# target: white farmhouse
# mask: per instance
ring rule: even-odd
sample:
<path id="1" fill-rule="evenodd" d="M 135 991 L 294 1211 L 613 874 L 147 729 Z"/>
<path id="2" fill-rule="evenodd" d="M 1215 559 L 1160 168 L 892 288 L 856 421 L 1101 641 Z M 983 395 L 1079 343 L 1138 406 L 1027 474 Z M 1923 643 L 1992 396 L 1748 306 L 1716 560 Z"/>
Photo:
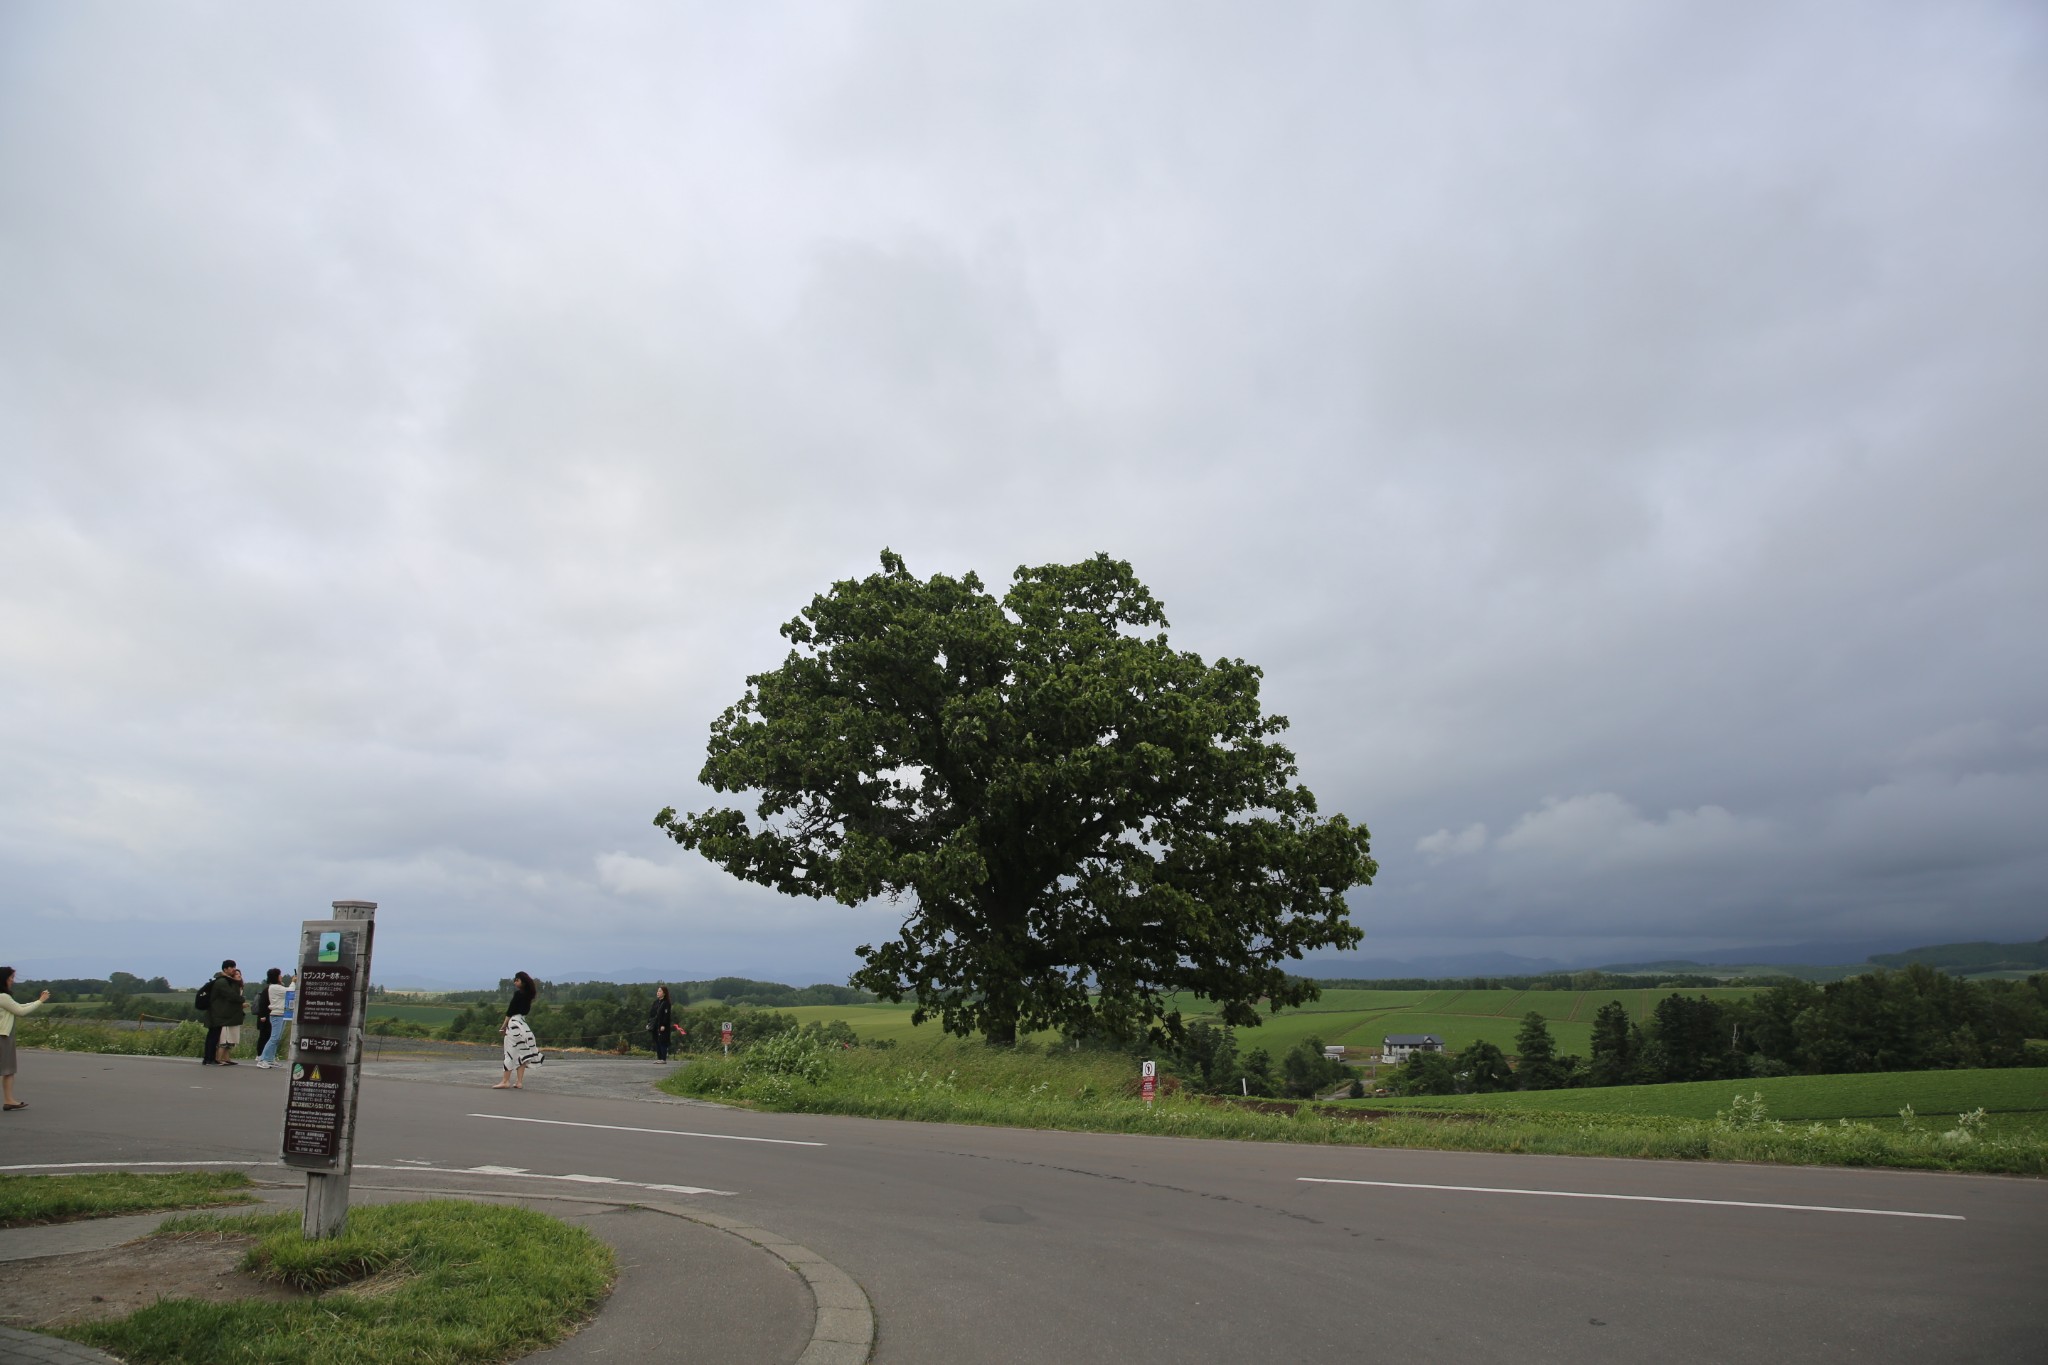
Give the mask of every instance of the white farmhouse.
<path id="1" fill-rule="evenodd" d="M 1404 1062 L 1417 1051 L 1444 1051 L 1444 1044 L 1439 1036 L 1428 1034 L 1396 1034 L 1383 1037 L 1382 1058 L 1385 1062 Z"/>

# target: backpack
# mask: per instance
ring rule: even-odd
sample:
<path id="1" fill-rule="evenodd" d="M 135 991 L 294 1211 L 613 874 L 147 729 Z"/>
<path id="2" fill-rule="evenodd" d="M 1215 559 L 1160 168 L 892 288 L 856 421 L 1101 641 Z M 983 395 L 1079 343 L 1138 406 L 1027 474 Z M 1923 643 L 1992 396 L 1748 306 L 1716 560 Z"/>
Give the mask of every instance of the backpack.
<path id="1" fill-rule="evenodd" d="M 212 981 L 210 980 L 199 988 L 194 998 L 194 1007 L 196 1011 L 203 1012 L 207 1011 L 210 1005 Z"/>

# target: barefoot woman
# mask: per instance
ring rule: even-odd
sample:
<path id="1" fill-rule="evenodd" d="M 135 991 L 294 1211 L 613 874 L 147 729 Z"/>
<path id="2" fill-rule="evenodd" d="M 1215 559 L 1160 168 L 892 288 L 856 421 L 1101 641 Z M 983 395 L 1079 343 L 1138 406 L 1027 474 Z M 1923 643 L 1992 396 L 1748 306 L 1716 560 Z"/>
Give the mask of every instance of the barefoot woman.
<path id="1" fill-rule="evenodd" d="M 522 1088 L 527 1066 L 541 1064 L 544 1060 L 527 1018 L 538 991 L 533 979 L 521 970 L 513 978 L 515 988 L 501 1030 L 503 1041 L 503 1079 L 491 1088 Z"/>

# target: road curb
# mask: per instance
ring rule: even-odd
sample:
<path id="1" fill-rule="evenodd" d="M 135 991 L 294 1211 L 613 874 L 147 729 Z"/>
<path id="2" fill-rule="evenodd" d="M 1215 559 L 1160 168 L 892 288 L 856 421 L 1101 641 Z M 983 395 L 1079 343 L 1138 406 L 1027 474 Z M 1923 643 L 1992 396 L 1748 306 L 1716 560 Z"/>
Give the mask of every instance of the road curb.
<path id="1" fill-rule="evenodd" d="M 875 1329 L 872 1307 L 864 1291 L 852 1277 L 815 1252 L 772 1231 L 725 1216 L 665 1203 L 641 1202 L 637 1206 L 693 1221 L 741 1238 L 783 1261 L 804 1278 L 813 1295 L 816 1314 L 811 1342 L 799 1358 L 798 1365 L 866 1365 L 873 1348 Z"/>
<path id="2" fill-rule="evenodd" d="M 866 1365 L 873 1350 L 876 1324 L 871 1303 L 857 1281 L 820 1254 L 773 1231 L 740 1220 L 675 1204 L 648 1200 L 443 1189 L 428 1187 L 359 1184 L 355 1188 L 382 1192 L 515 1201 L 537 1200 L 609 1207 L 638 1208 L 700 1224 L 744 1240 L 783 1262 L 804 1279 L 814 1299 L 814 1322 L 810 1341 L 798 1359 L 797 1365 Z"/>

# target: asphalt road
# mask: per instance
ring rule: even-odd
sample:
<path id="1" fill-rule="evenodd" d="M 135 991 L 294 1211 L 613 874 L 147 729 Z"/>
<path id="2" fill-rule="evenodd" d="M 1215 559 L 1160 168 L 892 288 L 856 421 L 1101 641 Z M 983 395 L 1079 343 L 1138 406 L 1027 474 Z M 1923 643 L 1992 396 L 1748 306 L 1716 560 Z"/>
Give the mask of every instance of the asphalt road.
<path id="1" fill-rule="evenodd" d="M 1327 1148 L 1022 1131 L 746 1112 L 667 1101 L 642 1086 L 659 1072 L 647 1061 L 555 1058 L 521 1092 L 491 1090 L 492 1065 L 386 1062 L 365 1068 L 357 1163 L 412 1170 L 411 1180 L 573 1192 L 592 1176 L 639 1184 L 779 1232 L 829 1258 L 866 1288 L 878 1320 L 875 1360 L 890 1365 L 987 1361 L 1328 1361 L 1402 1356 L 1423 1361 L 2040 1361 L 2048 1345 L 2048 1182 L 1918 1173 Z M 0 1118 L 0 1163 L 273 1161 L 279 1147 L 285 1074 L 169 1060 L 23 1051 L 20 1084 L 33 1109 Z"/>

